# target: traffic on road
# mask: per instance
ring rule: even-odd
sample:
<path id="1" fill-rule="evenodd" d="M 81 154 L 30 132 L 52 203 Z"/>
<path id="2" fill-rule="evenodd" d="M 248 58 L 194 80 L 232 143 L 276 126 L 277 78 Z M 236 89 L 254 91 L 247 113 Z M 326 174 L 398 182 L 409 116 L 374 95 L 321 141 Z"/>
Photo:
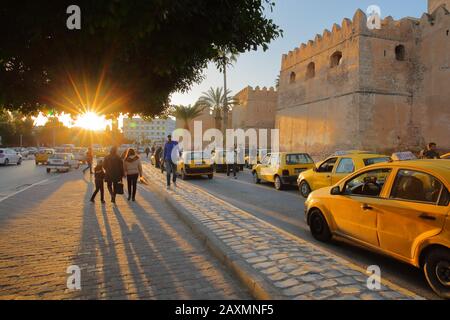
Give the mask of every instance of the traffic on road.
<path id="1" fill-rule="evenodd" d="M 213 183 L 205 183 L 204 179 L 194 179 L 190 182 L 228 202 L 286 230 L 304 239 L 313 240 L 304 233 L 306 227 L 315 240 L 326 243 L 332 240 L 348 243 L 348 247 L 324 246 L 361 265 L 382 264 L 390 279 L 401 283 L 425 296 L 449 298 L 450 223 L 449 216 L 450 161 L 444 159 L 420 160 L 410 152 L 396 153 L 390 156 L 364 151 L 339 151 L 316 164 L 307 153 L 276 153 L 268 154 L 248 171 L 242 172 L 237 182 L 225 178 L 227 164 L 214 168 L 216 175 Z M 287 190 L 287 194 L 266 190 L 272 184 L 275 190 Z M 178 174 L 186 181 L 187 177 L 181 170 Z M 422 275 L 405 263 L 423 271 Z M 263 189 L 253 186 L 264 183 Z M 212 164 L 217 156 L 211 155 Z M 355 255 L 355 245 L 359 248 Z M 153 156 L 152 165 L 156 165 Z"/>

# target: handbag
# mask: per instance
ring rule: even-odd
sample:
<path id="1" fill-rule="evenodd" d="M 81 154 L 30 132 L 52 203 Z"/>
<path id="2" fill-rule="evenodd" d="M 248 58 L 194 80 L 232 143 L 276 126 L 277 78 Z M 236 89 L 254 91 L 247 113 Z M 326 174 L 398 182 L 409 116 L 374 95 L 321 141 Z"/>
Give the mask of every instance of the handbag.
<path id="1" fill-rule="evenodd" d="M 123 181 L 121 181 L 117 183 L 115 187 L 116 187 L 115 193 L 119 195 L 123 195 L 124 193 L 124 186 L 122 182 Z"/>

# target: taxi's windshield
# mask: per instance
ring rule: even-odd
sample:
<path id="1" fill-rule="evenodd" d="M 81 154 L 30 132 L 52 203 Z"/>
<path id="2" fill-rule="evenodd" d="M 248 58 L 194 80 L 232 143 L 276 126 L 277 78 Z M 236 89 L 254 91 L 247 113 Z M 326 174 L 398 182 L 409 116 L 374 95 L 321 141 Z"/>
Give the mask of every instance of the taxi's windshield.
<path id="1" fill-rule="evenodd" d="M 366 166 L 372 165 L 380 163 L 389 162 L 390 160 L 390 158 L 388 157 L 380 157 L 378 158 L 374 158 L 364 159 L 364 162 Z"/>
<path id="2" fill-rule="evenodd" d="M 287 155 L 286 156 L 286 164 L 289 165 L 309 164 L 310 164 L 314 163 L 312 158 L 307 154 L 289 154 Z"/>

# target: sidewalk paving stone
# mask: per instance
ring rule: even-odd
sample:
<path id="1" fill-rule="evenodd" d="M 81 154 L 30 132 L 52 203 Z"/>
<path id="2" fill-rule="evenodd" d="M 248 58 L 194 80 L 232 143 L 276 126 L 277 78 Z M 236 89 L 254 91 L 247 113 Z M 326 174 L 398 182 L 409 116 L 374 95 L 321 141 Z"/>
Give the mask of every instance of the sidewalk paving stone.
<path id="1" fill-rule="evenodd" d="M 102 206 L 98 200 L 96 204 L 90 204 L 88 200 L 93 190 L 93 182 L 87 176 L 83 179 L 79 170 L 61 176 L 52 183 L 33 188 L 16 195 L 0 203 L 0 299 L 251 299 L 247 289 L 207 250 L 205 246 L 179 218 L 170 207 L 149 188 L 139 190 L 136 203 L 126 201 L 125 197 L 118 197 L 118 206 L 108 203 Z M 81 291 L 67 290 L 67 266 L 78 265 L 81 269 Z"/>

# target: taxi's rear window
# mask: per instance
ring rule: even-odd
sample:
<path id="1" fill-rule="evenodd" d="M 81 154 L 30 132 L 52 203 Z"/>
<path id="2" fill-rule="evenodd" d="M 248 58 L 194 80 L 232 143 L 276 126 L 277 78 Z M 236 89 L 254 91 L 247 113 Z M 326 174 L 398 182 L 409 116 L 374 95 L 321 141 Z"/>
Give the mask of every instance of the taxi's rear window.
<path id="1" fill-rule="evenodd" d="M 310 164 L 314 163 L 312 158 L 307 154 L 289 154 L 287 155 L 286 156 L 286 164 L 289 165 L 309 164 Z"/>
<path id="2" fill-rule="evenodd" d="M 388 157 L 381 157 L 377 158 L 374 158 L 364 159 L 365 166 L 367 166 L 390 161 L 390 158 Z"/>
<path id="3" fill-rule="evenodd" d="M 68 156 L 65 154 L 55 154 L 51 156 L 50 159 L 54 159 L 67 160 Z"/>

